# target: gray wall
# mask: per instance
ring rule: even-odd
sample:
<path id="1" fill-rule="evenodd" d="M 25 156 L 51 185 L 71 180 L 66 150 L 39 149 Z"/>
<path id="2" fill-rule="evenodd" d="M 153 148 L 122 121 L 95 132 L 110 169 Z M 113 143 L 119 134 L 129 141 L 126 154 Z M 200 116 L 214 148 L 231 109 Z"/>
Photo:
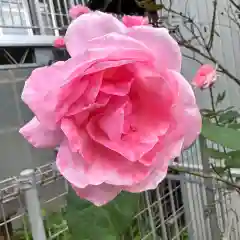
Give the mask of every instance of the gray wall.
<path id="1" fill-rule="evenodd" d="M 20 171 L 26 168 L 34 168 L 54 160 L 54 155 L 53 151 L 36 149 L 29 144 L 18 132 L 19 128 L 31 119 L 33 115 L 26 105 L 21 101 L 21 93 L 26 79 L 30 74 L 33 69 L 32 67 L 23 68 L 7 69 L 7 65 L 2 65 L 1 68 L 5 67 L 6 69 L 0 71 L 0 180 L 1 180 L 9 176 L 19 175 Z M 52 57 L 50 49 L 38 49 L 35 51 L 37 64 L 45 64 Z"/>

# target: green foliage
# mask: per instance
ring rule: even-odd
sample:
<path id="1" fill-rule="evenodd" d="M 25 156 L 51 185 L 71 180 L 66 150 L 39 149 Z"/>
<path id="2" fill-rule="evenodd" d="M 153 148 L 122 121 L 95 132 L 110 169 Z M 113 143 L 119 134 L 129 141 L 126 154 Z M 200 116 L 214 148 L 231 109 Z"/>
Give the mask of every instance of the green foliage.
<path id="1" fill-rule="evenodd" d="M 142 8 L 146 9 L 146 11 L 151 12 L 157 11 L 165 7 L 164 6 L 163 4 L 156 4 L 155 1 L 151 0 L 135 0 L 138 6 Z"/>
<path id="2" fill-rule="evenodd" d="M 229 152 L 224 151 L 220 151 L 216 149 L 209 148 L 205 148 L 204 150 L 207 154 L 210 157 L 217 160 L 224 160 L 224 164 L 225 166 L 224 168 L 220 168 L 219 171 L 221 172 L 227 169 L 228 168 L 240 168 L 240 152 L 239 150 L 233 151 L 227 151 Z"/>
<path id="3" fill-rule="evenodd" d="M 228 158 L 228 155 L 224 152 L 220 151 L 216 149 L 209 148 L 205 148 L 204 150 L 207 154 L 208 156 L 212 158 L 217 159 L 219 160 Z"/>
<path id="4" fill-rule="evenodd" d="M 240 151 L 232 151 L 228 153 L 228 157 L 229 156 L 226 160 L 225 163 L 226 167 L 231 168 L 240 168 Z"/>
<path id="5" fill-rule="evenodd" d="M 203 123 L 202 130 L 201 134 L 207 139 L 208 139 L 223 146 L 224 147 L 234 150 L 240 150 L 240 143 L 239 145 L 240 137 L 240 131 L 235 130 L 231 128 L 223 126 L 218 126 L 214 123 L 210 122 L 209 120 L 203 119 Z"/>
<path id="6" fill-rule="evenodd" d="M 42 214 L 44 221 L 44 225 L 45 231 L 47 238 L 51 239 L 51 236 L 55 234 L 60 233 L 56 239 L 57 240 L 70 240 L 70 235 L 68 231 L 65 231 L 66 227 L 67 227 L 66 220 L 64 220 L 64 212 L 62 209 L 60 212 L 56 212 L 49 214 L 47 214 L 45 210 L 42 210 Z M 30 230 L 30 227 L 27 221 L 27 217 L 22 220 L 24 221 L 24 225 L 22 228 L 18 229 L 15 231 L 13 237 L 10 239 L 15 240 L 33 240 L 32 234 Z"/>
<path id="7" fill-rule="evenodd" d="M 139 196 L 138 194 L 127 193 L 125 192 L 121 193 L 118 197 L 106 205 L 102 207 L 97 207 L 85 200 L 80 199 L 75 193 L 72 189 L 70 189 L 67 198 L 67 203 L 66 217 L 68 224 L 69 229 L 72 236 L 71 240 L 81 239 L 82 240 L 118 240 L 123 233 L 131 226 L 134 216 L 138 208 Z"/>
<path id="8" fill-rule="evenodd" d="M 233 129 L 238 130 L 240 129 L 240 123 L 231 123 L 227 125 L 228 127 Z"/>
<path id="9" fill-rule="evenodd" d="M 223 113 L 219 115 L 219 122 L 222 124 L 226 124 L 235 122 L 237 119 L 238 117 L 239 119 L 240 115 L 237 111 L 233 110 L 229 110 L 229 111 Z"/>
<path id="10" fill-rule="evenodd" d="M 222 91 L 224 92 L 218 94 L 217 97 L 216 102 L 216 106 L 224 100 L 226 96 L 226 91 Z"/>
<path id="11" fill-rule="evenodd" d="M 202 116 L 210 120 L 214 119 L 215 121 L 217 118 L 218 125 L 222 126 L 223 124 L 224 126 L 228 124 L 237 123 L 240 117 L 240 115 L 233 107 L 229 107 L 223 110 L 216 111 L 208 109 L 202 109 L 201 112 Z"/>

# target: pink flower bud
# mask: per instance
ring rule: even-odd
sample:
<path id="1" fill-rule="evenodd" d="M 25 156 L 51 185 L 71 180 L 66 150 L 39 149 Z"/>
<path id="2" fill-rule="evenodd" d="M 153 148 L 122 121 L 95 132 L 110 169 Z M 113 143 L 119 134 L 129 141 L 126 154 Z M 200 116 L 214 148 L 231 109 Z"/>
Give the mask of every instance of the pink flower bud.
<path id="1" fill-rule="evenodd" d="M 211 87 L 217 79 L 217 75 L 216 68 L 215 69 L 212 65 L 206 64 L 205 64 L 201 66 L 197 72 L 192 82 L 192 85 L 198 88 L 203 89 Z"/>
<path id="2" fill-rule="evenodd" d="M 59 38 L 55 39 L 54 44 L 53 43 L 54 47 L 58 48 L 62 48 L 65 47 L 65 42 L 63 37 L 57 37 Z"/>

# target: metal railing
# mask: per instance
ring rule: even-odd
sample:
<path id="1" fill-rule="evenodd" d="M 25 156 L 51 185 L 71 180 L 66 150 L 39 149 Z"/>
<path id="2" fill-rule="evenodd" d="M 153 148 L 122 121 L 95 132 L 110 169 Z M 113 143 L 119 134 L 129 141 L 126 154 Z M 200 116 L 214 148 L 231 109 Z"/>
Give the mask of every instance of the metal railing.
<path id="1" fill-rule="evenodd" d="M 70 21 L 68 11 L 70 7 L 76 4 L 84 4 L 84 1 L 80 0 L 13 0 L 0 0 L 0 42 L 3 46 L 9 43 L 9 42 L 17 44 L 26 41 L 30 43 L 34 43 L 34 41 L 41 40 L 43 44 L 46 42 L 52 43 L 54 36 L 58 36 L 63 34 L 64 29 L 69 25 Z"/>

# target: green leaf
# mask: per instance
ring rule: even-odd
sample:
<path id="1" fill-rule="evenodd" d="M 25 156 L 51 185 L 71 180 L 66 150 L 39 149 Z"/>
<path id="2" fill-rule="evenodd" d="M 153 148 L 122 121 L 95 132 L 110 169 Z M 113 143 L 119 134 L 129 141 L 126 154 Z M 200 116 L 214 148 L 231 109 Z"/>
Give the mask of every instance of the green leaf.
<path id="1" fill-rule="evenodd" d="M 106 205 L 102 207 L 96 207 L 91 203 L 85 200 L 80 199 L 71 188 L 69 192 L 67 196 L 67 202 L 66 217 L 68 224 L 69 229 L 72 237 L 71 240 L 75 240 L 79 239 L 84 240 L 117 240 L 120 238 L 121 234 L 125 232 L 131 225 L 133 218 L 137 211 L 139 199 L 139 194 L 136 194 L 123 192 L 115 199 Z"/>
<path id="2" fill-rule="evenodd" d="M 225 90 L 221 93 L 220 93 L 217 95 L 216 104 L 217 105 L 222 102 L 225 98 L 226 94 L 226 90 Z"/>
<path id="3" fill-rule="evenodd" d="M 205 148 L 204 151 L 206 152 L 208 156 L 215 159 L 220 159 L 218 160 L 222 159 L 225 159 L 229 157 L 226 153 L 222 152 L 221 152 L 218 150 L 210 148 Z"/>
<path id="4" fill-rule="evenodd" d="M 228 155 L 231 157 L 225 161 L 225 165 L 230 168 L 240 168 L 240 151 L 238 150 L 239 151 L 234 151 L 228 152 Z"/>
<path id="5" fill-rule="evenodd" d="M 209 119 L 213 119 L 218 116 L 218 113 L 212 110 L 208 109 L 202 109 L 200 110 L 202 117 Z"/>
<path id="6" fill-rule="evenodd" d="M 152 3 L 154 4 L 150 4 L 145 7 L 147 11 L 151 12 L 160 10 L 164 8 L 164 5 L 162 4 L 158 4 Z"/>
<path id="7" fill-rule="evenodd" d="M 154 0 L 135 0 L 139 7 L 143 8 L 150 12 L 155 11 L 157 11 L 164 8 L 164 4 L 156 4 Z"/>
<path id="8" fill-rule="evenodd" d="M 205 138 L 210 140 L 216 143 L 220 144 L 224 147 L 229 148 L 233 150 L 240 150 L 240 131 L 235 130 L 231 128 L 223 127 L 215 125 L 217 124 L 212 123 L 207 120 L 203 119 L 202 131 L 201 133 Z"/>
<path id="9" fill-rule="evenodd" d="M 240 117 L 240 114 L 236 111 L 235 111 L 232 110 L 228 111 L 220 115 L 219 120 L 222 124 L 223 123 L 231 122 L 235 120 L 239 117 Z"/>
<path id="10" fill-rule="evenodd" d="M 228 124 L 228 128 L 236 129 L 240 129 L 240 123 L 230 123 L 232 124 Z"/>

